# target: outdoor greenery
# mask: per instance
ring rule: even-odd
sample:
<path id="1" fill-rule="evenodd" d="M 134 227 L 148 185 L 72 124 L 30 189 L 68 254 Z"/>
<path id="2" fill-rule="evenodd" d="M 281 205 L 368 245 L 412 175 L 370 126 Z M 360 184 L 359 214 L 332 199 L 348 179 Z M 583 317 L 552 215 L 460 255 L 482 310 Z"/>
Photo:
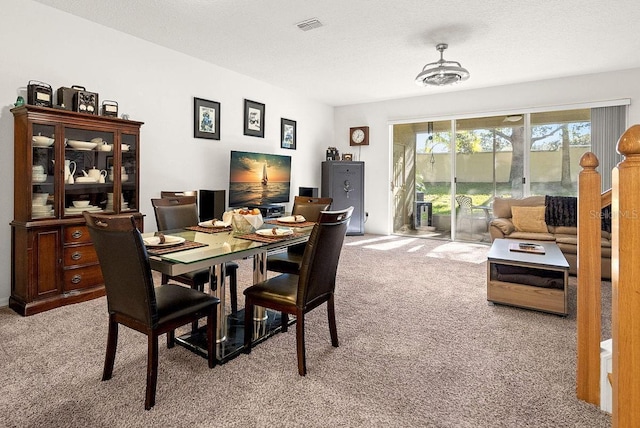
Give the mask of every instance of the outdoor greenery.
<path id="1" fill-rule="evenodd" d="M 418 191 L 424 193 L 424 201 L 432 202 L 432 213 L 439 215 L 446 215 L 451 213 L 450 205 L 451 197 L 451 183 L 438 183 L 434 184 L 426 183 L 417 184 Z M 485 205 L 490 205 L 494 197 L 493 183 L 457 183 L 457 194 L 465 195 L 472 198 L 472 204 L 480 206 Z M 530 195 L 576 196 L 576 188 L 568 189 L 560 184 L 560 182 L 546 182 L 542 183 L 531 183 Z M 513 193 L 509 183 L 496 183 L 496 195 L 503 197 L 514 197 Z"/>

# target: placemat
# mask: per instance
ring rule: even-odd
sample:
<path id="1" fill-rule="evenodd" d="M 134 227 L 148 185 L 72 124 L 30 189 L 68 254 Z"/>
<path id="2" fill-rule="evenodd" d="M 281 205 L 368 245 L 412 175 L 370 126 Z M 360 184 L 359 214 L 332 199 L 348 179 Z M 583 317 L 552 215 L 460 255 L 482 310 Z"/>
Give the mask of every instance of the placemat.
<path id="1" fill-rule="evenodd" d="M 268 220 L 264 223 L 278 225 L 278 226 L 293 227 L 299 228 L 302 227 L 310 227 L 315 225 L 316 223 L 315 222 L 307 221 L 298 223 L 282 222 L 281 222 L 277 220 Z"/>
<path id="2" fill-rule="evenodd" d="M 208 244 L 201 243 L 192 241 L 186 241 L 178 245 L 168 247 L 150 248 L 147 249 L 148 254 L 153 255 L 159 255 L 191 249 L 196 248 L 207 246 Z"/>
<path id="3" fill-rule="evenodd" d="M 222 227 L 218 227 L 210 228 L 198 226 L 188 226 L 190 227 L 185 227 L 185 229 L 194 231 L 199 232 L 214 234 L 215 233 L 228 232 L 232 230 L 232 226 Z"/>
<path id="4" fill-rule="evenodd" d="M 237 238 L 250 240 L 260 242 L 267 243 L 271 243 L 283 241 L 300 237 L 306 234 L 300 233 L 294 233 L 290 235 L 280 236 L 265 236 L 254 233 L 248 234 L 237 236 Z"/>

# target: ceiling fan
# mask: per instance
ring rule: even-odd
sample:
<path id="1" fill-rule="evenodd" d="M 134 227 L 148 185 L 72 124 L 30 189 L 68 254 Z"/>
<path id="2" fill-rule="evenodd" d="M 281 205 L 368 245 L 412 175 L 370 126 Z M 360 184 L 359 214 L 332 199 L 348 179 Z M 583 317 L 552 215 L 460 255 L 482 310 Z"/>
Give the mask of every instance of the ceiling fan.
<path id="1" fill-rule="evenodd" d="M 440 60 L 425 65 L 420 73 L 416 77 L 415 82 L 420 86 L 443 86 L 457 83 L 466 80 L 470 77 L 470 73 L 466 69 L 462 67 L 460 63 L 455 61 L 448 61 L 443 58 L 443 51 L 448 48 L 448 44 L 444 43 L 436 44 L 436 48 L 440 53 Z"/>

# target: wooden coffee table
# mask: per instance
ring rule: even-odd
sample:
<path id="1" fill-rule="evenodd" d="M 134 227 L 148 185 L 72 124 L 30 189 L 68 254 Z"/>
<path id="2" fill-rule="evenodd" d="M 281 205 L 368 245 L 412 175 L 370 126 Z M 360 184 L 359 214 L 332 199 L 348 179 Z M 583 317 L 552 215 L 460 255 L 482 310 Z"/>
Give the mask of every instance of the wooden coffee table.
<path id="1" fill-rule="evenodd" d="M 559 248 L 554 242 L 517 240 L 511 239 L 495 239 L 488 254 L 487 271 L 487 301 L 531 309 L 562 315 L 567 315 L 568 311 L 567 298 L 569 264 Z M 509 243 L 531 242 L 544 246 L 545 254 L 539 254 L 510 251 Z"/>

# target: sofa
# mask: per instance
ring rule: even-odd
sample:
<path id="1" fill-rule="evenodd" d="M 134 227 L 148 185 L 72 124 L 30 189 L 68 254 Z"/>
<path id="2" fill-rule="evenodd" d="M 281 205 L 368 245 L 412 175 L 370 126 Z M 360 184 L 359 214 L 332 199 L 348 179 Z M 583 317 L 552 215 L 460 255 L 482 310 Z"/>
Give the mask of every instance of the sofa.
<path id="1" fill-rule="evenodd" d="M 493 204 L 493 219 L 490 223 L 489 230 L 492 241 L 499 238 L 543 241 L 553 241 L 558 245 L 569 264 L 569 273 L 573 275 L 577 274 L 577 199 L 567 197 L 532 196 L 524 198 L 495 198 Z M 611 276 L 611 236 L 610 229 L 603 220 L 603 225 L 601 233 L 601 245 L 602 279 L 610 280 Z"/>

